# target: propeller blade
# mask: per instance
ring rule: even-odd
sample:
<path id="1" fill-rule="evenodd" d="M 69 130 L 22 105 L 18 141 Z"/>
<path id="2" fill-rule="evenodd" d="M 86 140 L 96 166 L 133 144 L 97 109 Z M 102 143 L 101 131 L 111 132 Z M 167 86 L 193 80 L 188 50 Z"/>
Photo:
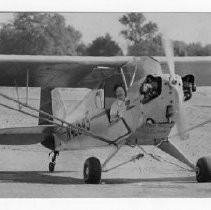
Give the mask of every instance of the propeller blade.
<path id="1" fill-rule="evenodd" d="M 177 134 L 180 138 L 181 140 L 185 140 L 189 138 L 189 134 L 185 131 L 188 129 L 186 118 L 187 119 L 184 107 L 184 103 L 183 102 L 184 96 L 183 92 L 180 88 L 180 86 L 176 86 L 178 85 L 174 86 L 174 90 L 176 91 L 176 96 L 178 100 L 177 100 L 176 117 L 176 122 Z"/>
<path id="2" fill-rule="evenodd" d="M 165 37 L 162 38 L 162 43 L 163 47 L 167 60 L 167 61 L 169 68 L 169 75 L 170 73 L 171 77 L 174 77 L 175 73 L 175 66 L 173 58 L 174 58 L 174 52 L 173 41 L 169 39 L 168 39 Z"/>
<path id="3" fill-rule="evenodd" d="M 179 90 L 177 86 L 174 86 L 175 89 L 177 94 L 178 100 L 177 116 L 176 125 L 178 131 L 178 135 L 179 135 L 181 140 L 184 140 L 188 138 L 189 137 L 188 133 L 184 132 L 187 128 L 185 113 L 183 103 L 183 95 Z M 163 36 L 162 42 L 165 53 L 166 56 L 169 69 L 170 79 L 170 84 L 172 84 L 172 81 L 175 80 L 175 66 L 173 58 L 174 58 L 174 52 L 173 41 L 164 37 Z"/>
<path id="4" fill-rule="evenodd" d="M 181 140 L 187 140 L 189 138 L 189 134 L 187 130 L 188 129 L 187 125 L 186 116 L 184 108 L 183 101 L 184 100 L 180 99 L 179 98 L 178 111 L 176 123 L 176 127 L 177 127 L 178 134 Z"/>

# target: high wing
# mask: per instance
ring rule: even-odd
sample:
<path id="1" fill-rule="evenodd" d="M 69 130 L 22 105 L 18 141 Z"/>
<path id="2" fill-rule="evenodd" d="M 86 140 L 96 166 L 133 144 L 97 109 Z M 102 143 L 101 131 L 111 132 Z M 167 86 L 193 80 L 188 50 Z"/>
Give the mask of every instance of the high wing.
<path id="1" fill-rule="evenodd" d="M 6 128 L 0 129 L 0 145 L 27 145 L 39 143 L 45 140 L 47 136 L 51 135 L 53 133 L 55 126 L 56 125 L 38 125 L 40 126 L 26 127 L 22 127 Z"/>
<path id="2" fill-rule="evenodd" d="M 119 68 L 124 67 L 124 74 L 128 75 L 128 78 L 133 76 L 134 70 L 138 68 L 139 75 L 139 79 L 147 74 L 152 74 L 156 71 L 161 71 L 159 64 L 153 58 L 146 56 L 137 57 L 125 56 L 102 57 L 82 56 L 52 56 L 30 55 L 0 55 L 0 86 L 22 86 L 50 88 L 61 87 L 74 87 L 97 88 L 93 87 L 102 75 L 97 74 L 90 77 L 89 75 L 93 73 L 96 68 L 103 67 L 101 68 L 107 67 L 114 72 L 119 72 Z"/>
<path id="3" fill-rule="evenodd" d="M 196 81 L 195 81 L 197 86 L 210 86 L 211 84 L 210 76 L 211 66 L 211 56 L 191 56 L 189 57 L 173 57 L 172 60 L 173 60 L 175 64 L 175 68 L 176 74 L 179 74 L 180 76 L 184 76 L 188 74 L 193 74 L 195 77 Z M 168 71 L 167 58 L 165 57 L 153 57 L 160 62 L 164 73 L 167 73 Z"/>
<path id="4" fill-rule="evenodd" d="M 90 87 L 90 81 L 87 82 L 87 84 L 82 82 L 93 70 L 95 68 L 99 66 L 103 66 L 117 68 L 122 66 L 129 62 L 133 57 L 96 57 L 62 56 L 52 56 L 12 55 L 0 55 L 0 86 L 14 86 L 45 87 L 51 88 L 58 87 Z"/>
<path id="5" fill-rule="evenodd" d="M 34 87 L 50 88 L 59 87 L 80 87 L 95 88 L 96 82 L 99 81 L 99 74 L 94 76 L 92 74 L 94 69 L 99 66 L 111 68 L 114 73 L 119 67 L 127 66 L 126 70 L 128 74 L 133 73 L 131 70 L 131 65 L 134 70 L 136 64 L 143 74 L 140 76 L 145 76 L 146 73 L 150 74 L 151 64 L 154 65 L 151 58 L 147 57 L 135 57 L 125 56 L 103 57 L 77 56 L 51 56 L 29 55 L 0 55 L 0 86 L 17 86 L 21 87 L 25 86 Z M 209 56 L 205 57 L 200 56 L 196 57 L 174 57 L 176 73 L 182 76 L 188 74 L 194 74 L 196 78 L 196 83 L 198 86 L 207 85 L 211 85 L 211 81 L 209 78 L 209 73 L 211 66 L 211 57 Z M 160 62 L 164 73 L 167 72 L 168 66 L 166 57 L 153 57 Z"/>

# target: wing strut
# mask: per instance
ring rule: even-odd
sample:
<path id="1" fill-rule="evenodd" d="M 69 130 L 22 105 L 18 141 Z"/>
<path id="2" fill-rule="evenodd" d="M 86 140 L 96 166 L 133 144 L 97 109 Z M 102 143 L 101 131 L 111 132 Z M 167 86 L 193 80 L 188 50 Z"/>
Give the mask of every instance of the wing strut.
<path id="1" fill-rule="evenodd" d="M 29 81 L 29 69 L 27 69 L 26 82 L 26 104 L 28 104 L 28 95 Z"/>
<path id="2" fill-rule="evenodd" d="M 137 71 L 138 65 L 137 67 L 137 62 L 135 62 L 135 69 L 130 83 L 130 87 L 133 85 Z"/>
<path id="3" fill-rule="evenodd" d="M 122 74 L 122 79 L 123 79 L 126 90 L 128 90 L 128 86 L 126 80 L 123 70 L 123 68 L 120 68 L 121 76 Z"/>
<path id="4" fill-rule="evenodd" d="M 18 85 L 15 79 L 14 83 L 15 81 L 16 93 L 17 96 L 18 102 L 20 98 L 19 95 Z M 21 109 L 21 105 L 19 103 L 18 105 L 19 109 Z"/>

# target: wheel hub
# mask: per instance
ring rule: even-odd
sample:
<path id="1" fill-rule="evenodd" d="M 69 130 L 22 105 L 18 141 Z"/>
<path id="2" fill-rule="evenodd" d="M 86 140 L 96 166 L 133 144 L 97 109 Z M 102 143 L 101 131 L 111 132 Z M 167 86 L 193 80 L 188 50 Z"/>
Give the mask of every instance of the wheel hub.
<path id="1" fill-rule="evenodd" d="M 89 168 L 87 166 L 85 169 L 85 175 L 88 176 L 89 172 Z"/>
<path id="2" fill-rule="evenodd" d="M 200 173 L 200 169 L 197 165 L 196 170 L 196 176 L 198 177 Z"/>

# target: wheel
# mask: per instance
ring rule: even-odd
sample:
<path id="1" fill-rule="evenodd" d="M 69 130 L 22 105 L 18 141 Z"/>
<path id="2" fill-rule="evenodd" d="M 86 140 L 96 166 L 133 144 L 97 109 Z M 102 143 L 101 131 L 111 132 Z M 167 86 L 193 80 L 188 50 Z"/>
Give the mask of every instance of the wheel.
<path id="1" fill-rule="evenodd" d="M 54 162 L 50 162 L 49 165 L 49 171 L 52 172 L 54 171 L 55 167 L 55 163 Z"/>
<path id="2" fill-rule="evenodd" d="M 91 157 L 87 159 L 84 164 L 83 174 L 85 183 L 90 184 L 99 184 L 101 180 L 101 173 L 102 171 L 100 162 L 97 158 L 93 157 Z"/>
<path id="3" fill-rule="evenodd" d="M 196 178 L 198 182 L 207 182 L 211 181 L 211 158 L 209 157 L 204 157 L 200 158 L 197 162 L 196 167 Z"/>

